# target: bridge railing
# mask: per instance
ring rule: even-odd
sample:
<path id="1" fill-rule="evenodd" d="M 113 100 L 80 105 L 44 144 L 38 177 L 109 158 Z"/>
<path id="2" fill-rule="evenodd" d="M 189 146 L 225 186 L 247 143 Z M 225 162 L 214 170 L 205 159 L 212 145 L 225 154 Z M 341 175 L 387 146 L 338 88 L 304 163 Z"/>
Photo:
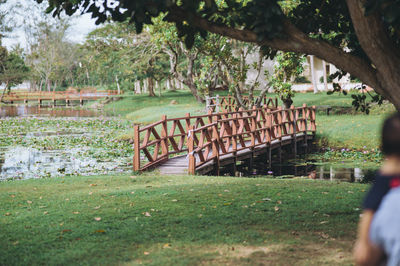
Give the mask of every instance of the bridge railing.
<path id="1" fill-rule="evenodd" d="M 249 110 L 241 110 L 233 112 L 228 112 L 214 113 L 210 112 L 204 115 L 197 115 L 193 116 L 188 113 L 185 117 L 173 118 L 167 118 L 167 116 L 163 116 L 161 120 L 141 128 L 139 124 L 134 126 L 134 156 L 133 165 L 135 171 L 142 171 L 156 166 L 164 162 L 173 155 L 187 154 L 188 148 L 188 139 L 189 129 L 192 125 L 195 128 L 200 128 L 222 119 L 229 119 L 239 115 L 259 114 L 264 113 L 268 110 L 275 110 L 263 105 L 262 109 L 260 108 Z M 196 135 L 194 137 L 197 143 L 199 140 Z"/>
<path id="2" fill-rule="evenodd" d="M 193 126 L 189 127 L 188 142 L 188 149 L 189 163 L 188 170 L 190 174 L 194 174 L 196 169 L 206 163 L 212 161 L 217 166 L 221 157 L 231 154 L 235 156 L 243 150 L 253 150 L 262 145 L 271 145 L 274 140 L 281 140 L 287 136 L 292 136 L 292 140 L 296 140 L 297 134 L 302 133 L 306 141 L 308 132 L 315 134 L 316 129 L 315 118 L 315 107 L 308 107 L 304 104 L 301 108 L 279 109 L 274 111 L 268 110 L 265 112 L 254 112 L 250 115 L 242 113 L 237 113 L 231 118 L 216 120 L 213 123 L 197 128 Z"/>

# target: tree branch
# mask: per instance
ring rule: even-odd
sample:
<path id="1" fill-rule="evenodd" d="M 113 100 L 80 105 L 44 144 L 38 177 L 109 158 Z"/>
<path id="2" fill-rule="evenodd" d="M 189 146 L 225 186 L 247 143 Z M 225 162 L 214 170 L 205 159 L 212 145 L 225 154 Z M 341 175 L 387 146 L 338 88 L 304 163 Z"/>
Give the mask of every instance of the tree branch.
<path id="1" fill-rule="evenodd" d="M 175 6 L 170 9 L 168 19 L 173 22 L 187 21 L 192 25 L 210 32 L 229 37 L 246 42 L 252 42 L 261 45 L 265 45 L 277 50 L 307 54 L 311 54 L 317 56 L 322 59 L 333 64 L 340 69 L 349 73 L 354 76 L 360 78 L 363 82 L 377 90 L 378 93 L 385 94 L 381 87 L 376 75 L 376 71 L 368 62 L 363 59 L 345 52 L 341 49 L 334 46 L 324 41 L 311 38 L 297 28 L 288 20 L 283 21 L 284 37 L 270 40 L 266 39 L 260 42 L 257 41 L 257 35 L 252 31 L 244 29 L 237 29 L 222 25 L 218 25 L 194 14 L 189 13 L 179 7 Z"/>

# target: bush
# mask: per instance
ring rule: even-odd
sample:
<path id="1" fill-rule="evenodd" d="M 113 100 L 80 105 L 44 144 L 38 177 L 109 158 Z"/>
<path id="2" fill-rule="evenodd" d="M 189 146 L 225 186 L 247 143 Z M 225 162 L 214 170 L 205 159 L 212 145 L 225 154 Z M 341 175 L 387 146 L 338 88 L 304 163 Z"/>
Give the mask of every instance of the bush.
<path id="1" fill-rule="evenodd" d="M 304 76 L 299 76 L 295 78 L 294 83 L 300 84 L 301 83 L 312 83 Z"/>

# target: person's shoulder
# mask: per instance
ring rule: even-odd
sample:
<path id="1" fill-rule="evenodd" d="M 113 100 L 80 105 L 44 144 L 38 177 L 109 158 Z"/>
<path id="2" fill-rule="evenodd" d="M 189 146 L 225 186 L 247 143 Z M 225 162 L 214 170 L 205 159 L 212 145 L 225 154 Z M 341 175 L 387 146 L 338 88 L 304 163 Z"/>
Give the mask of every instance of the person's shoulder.
<path id="1" fill-rule="evenodd" d="M 395 188 L 400 187 L 400 173 L 398 174 L 393 174 L 389 175 L 378 172 L 376 175 L 374 184 L 386 185 L 391 189 Z"/>

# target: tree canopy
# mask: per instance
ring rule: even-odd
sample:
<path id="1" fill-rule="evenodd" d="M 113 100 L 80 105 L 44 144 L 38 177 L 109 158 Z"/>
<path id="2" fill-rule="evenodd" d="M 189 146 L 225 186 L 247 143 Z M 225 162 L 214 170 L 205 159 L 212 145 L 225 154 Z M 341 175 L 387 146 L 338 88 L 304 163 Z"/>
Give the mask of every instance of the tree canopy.
<path id="1" fill-rule="evenodd" d="M 208 31 L 243 41 L 256 43 L 264 48 L 266 55 L 274 56 L 277 50 L 315 55 L 335 65 L 343 71 L 349 73 L 374 89 L 394 104 L 400 110 L 400 62 L 399 46 L 400 42 L 400 1 L 366 0 L 284 1 L 244 0 L 240 1 L 228 0 L 205 0 L 201 1 L 183 0 L 178 1 L 172 0 L 133 1 L 123 0 L 117 1 L 65 0 L 49 0 L 48 12 L 58 15 L 63 11 L 70 15 L 76 12 L 89 13 L 101 24 L 109 17 L 116 21 L 130 20 L 139 32 L 143 29 L 143 24 L 152 24 L 152 18 L 163 13 L 167 14 L 165 20 L 175 23 L 180 36 L 183 36 L 187 46 L 191 47 L 197 34 L 206 37 Z"/>

